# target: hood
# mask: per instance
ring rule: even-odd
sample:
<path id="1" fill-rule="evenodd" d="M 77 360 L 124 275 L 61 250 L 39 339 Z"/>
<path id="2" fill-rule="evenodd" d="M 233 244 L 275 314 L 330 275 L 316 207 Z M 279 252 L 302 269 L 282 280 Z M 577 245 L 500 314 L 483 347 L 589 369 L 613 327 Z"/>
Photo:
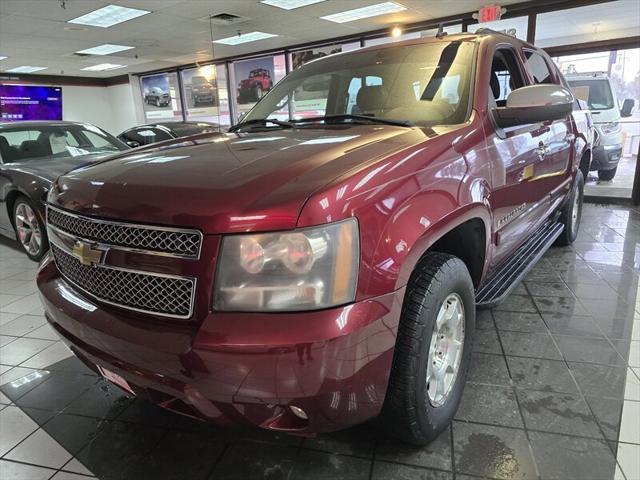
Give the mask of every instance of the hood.
<path id="1" fill-rule="evenodd" d="M 58 177 L 72 170 L 98 162 L 119 153 L 114 153 L 105 154 L 92 154 L 73 157 L 59 157 L 61 158 L 46 157 L 31 159 L 21 162 L 11 164 L 19 169 L 33 174 L 52 182 Z"/>
<path id="2" fill-rule="evenodd" d="M 198 228 L 207 233 L 269 230 L 293 228 L 304 204 L 311 194 L 350 170 L 378 160 L 427 138 L 423 129 L 373 125 L 339 126 L 231 134 L 213 134 L 170 143 L 142 152 L 132 152 L 71 173 L 60 178 L 48 200 L 63 208 L 98 217 L 143 223 Z"/>

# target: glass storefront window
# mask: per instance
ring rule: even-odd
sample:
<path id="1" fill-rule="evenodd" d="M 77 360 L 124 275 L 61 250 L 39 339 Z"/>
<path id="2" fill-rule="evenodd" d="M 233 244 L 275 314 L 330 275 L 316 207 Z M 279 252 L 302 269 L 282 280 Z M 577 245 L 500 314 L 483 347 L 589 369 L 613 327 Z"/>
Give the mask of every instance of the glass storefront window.
<path id="1" fill-rule="evenodd" d="M 285 59 L 284 55 L 271 56 L 239 61 L 233 63 L 233 74 L 231 78 L 234 88 L 236 111 L 237 120 L 251 109 L 260 98 L 265 94 L 281 79 L 285 76 L 286 72 Z"/>
<path id="2" fill-rule="evenodd" d="M 324 57 L 328 55 L 343 52 L 354 50 L 360 48 L 360 42 L 352 42 L 345 44 L 337 44 L 326 46 L 302 50 L 295 51 L 289 54 L 289 58 L 292 71 L 293 70 L 306 63 L 315 59 Z"/>
<path id="3" fill-rule="evenodd" d="M 535 45 L 544 48 L 554 46 L 559 46 L 637 36 L 640 23 L 640 11 L 638 0 L 618 0 L 598 4 L 538 14 L 536 26 Z"/>
<path id="4" fill-rule="evenodd" d="M 640 141 L 640 48 L 592 53 L 554 57 L 554 61 L 563 73 L 572 87 L 576 96 L 585 102 L 592 113 L 597 132 L 592 165 L 597 166 L 608 160 L 607 169 L 596 169 L 590 173 L 586 182 L 585 194 L 599 196 L 630 198 L 633 184 Z M 610 168 L 610 159 L 619 159 L 615 170 Z"/>
<path id="5" fill-rule="evenodd" d="M 177 72 L 170 72 L 140 77 L 143 106 L 145 117 L 147 122 L 162 121 L 182 121 L 182 116 L 181 97 L 178 84 Z"/>
<path id="6" fill-rule="evenodd" d="M 412 32 L 406 33 L 397 37 L 388 36 L 379 38 L 367 39 L 365 41 L 365 47 L 395 42 L 406 40 L 433 37 L 437 35 L 438 31 L 437 28 L 416 32 Z M 456 24 L 443 27 L 443 31 L 450 35 L 460 33 L 462 32 L 462 24 Z"/>
<path id="7" fill-rule="evenodd" d="M 517 17 L 482 23 L 476 23 L 468 26 L 468 30 L 470 33 L 474 33 L 480 28 L 487 28 L 508 34 L 522 40 L 526 41 L 528 32 L 528 16 L 520 16 L 522 17 Z"/>
<path id="8" fill-rule="evenodd" d="M 198 68 L 194 68 L 181 71 L 187 120 L 204 121 L 216 124 L 222 129 L 226 128 L 229 124 L 228 95 L 226 81 L 226 70 L 224 65 L 207 65 Z"/>

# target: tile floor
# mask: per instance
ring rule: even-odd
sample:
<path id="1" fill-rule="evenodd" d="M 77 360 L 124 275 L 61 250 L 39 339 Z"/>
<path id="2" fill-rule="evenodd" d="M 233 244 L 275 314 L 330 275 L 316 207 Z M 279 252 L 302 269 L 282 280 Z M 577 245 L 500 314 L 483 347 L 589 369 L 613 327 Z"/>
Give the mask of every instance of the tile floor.
<path id="1" fill-rule="evenodd" d="M 372 479 L 547 479 L 640 480 L 640 299 L 637 295 L 640 271 L 640 212 L 624 208 L 586 205 L 579 239 L 572 248 L 552 249 L 504 304 L 492 311 L 479 312 L 472 367 L 461 405 L 452 426 L 427 448 L 414 448 L 384 439 L 371 424 L 309 440 L 254 430 L 222 431 L 133 399 L 90 372 L 60 343 L 43 318 L 33 281 L 35 267 L 10 241 L 0 240 L 0 479 L 80 480 L 95 477 L 102 479 Z"/>

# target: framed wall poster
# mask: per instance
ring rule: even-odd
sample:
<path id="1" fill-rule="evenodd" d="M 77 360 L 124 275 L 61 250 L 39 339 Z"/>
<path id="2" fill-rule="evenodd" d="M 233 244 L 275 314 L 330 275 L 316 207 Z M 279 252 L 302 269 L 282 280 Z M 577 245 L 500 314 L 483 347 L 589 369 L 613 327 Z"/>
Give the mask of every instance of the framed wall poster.
<path id="1" fill-rule="evenodd" d="M 140 77 L 143 105 L 146 119 L 150 121 L 155 120 L 182 120 L 179 98 L 179 90 L 176 72 L 172 72 Z"/>

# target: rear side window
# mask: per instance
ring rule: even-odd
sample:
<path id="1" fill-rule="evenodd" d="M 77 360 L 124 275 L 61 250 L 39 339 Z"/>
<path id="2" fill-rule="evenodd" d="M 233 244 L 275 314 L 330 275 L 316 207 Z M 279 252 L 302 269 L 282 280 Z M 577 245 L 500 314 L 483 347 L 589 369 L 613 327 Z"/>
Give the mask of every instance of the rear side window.
<path id="1" fill-rule="evenodd" d="M 555 82 L 547 63 L 541 55 L 531 50 L 525 50 L 526 63 L 526 67 L 530 73 L 534 81 L 534 84 L 554 84 Z"/>

